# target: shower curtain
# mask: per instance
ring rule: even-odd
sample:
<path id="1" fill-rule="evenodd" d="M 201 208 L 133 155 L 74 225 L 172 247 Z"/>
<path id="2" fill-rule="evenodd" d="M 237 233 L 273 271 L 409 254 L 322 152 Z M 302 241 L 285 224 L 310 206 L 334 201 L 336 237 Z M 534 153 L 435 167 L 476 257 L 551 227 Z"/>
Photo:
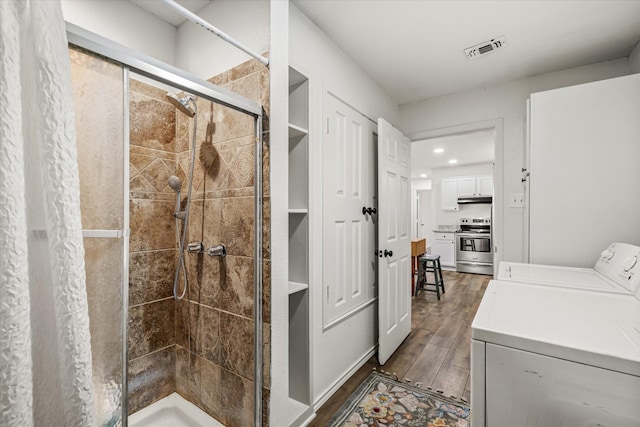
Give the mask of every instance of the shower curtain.
<path id="1" fill-rule="evenodd" d="M 84 254 L 80 216 L 80 197 L 69 61 L 65 28 L 60 1 L 2 0 L 0 4 L 0 405 L 0 426 L 95 426 L 88 310 L 85 283 Z"/>

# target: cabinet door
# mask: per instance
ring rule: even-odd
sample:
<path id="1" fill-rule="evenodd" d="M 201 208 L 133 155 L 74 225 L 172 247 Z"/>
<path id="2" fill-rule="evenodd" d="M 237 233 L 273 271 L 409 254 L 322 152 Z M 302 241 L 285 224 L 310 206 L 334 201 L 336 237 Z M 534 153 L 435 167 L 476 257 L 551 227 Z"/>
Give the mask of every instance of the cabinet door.
<path id="1" fill-rule="evenodd" d="M 493 196 L 493 180 L 492 176 L 483 176 L 476 178 L 476 195 L 481 196 Z"/>
<path id="2" fill-rule="evenodd" d="M 590 267 L 601 251 L 618 238 L 635 245 L 640 244 L 640 192 L 638 186 L 640 175 L 638 164 L 640 157 L 640 73 L 626 76 L 558 89 L 531 95 L 529 208 L 530 212 L 529 239 L 530 263 L 551 264 L 578 267 Z M 600 228 L 594 224 L 607 224 Z"/>
<path id="3" fill-rule="evenodd" d="M 442 210 L 449 211 L 458 211 L 458 205 L 457 200 L 458 196 L 457 185 L 458 183 L 456 178 L 445 178 L 441 180 L 442 185 L 441 192 L 442 200 Z"/>
<path id="4" fill-rule="evenodd" d="M 455 267 L 455 241 L 436 241 L 433 246 L 434 254 L 440 255 L 440 262 L 442 266 Z"/>
<path id="5" fill-rule="evenodd" d="M 530 427 L 563 426 L 600 426 L 636 427 L 640 418 L 640 377 L 594 367 L 588 365 L 486 343 L 486 421 L 484 425 L 495 427 L 509 427 L 523 424 L 523 419 L 527 420 L 526 425 Z"/>
<path id="6" fill-rule="evenodd" d="M 458 180 L 458 196 L 476 196 L 476 177 L 459 177 Z"/>
<path id="7" fill-rule="evenodd" d="M 451 240 L 446 242 L 446 249 L 443 256 L 441 260 L 441 265 L 445 266 L 454 267 L 455 267 L 455 241 Z"/>

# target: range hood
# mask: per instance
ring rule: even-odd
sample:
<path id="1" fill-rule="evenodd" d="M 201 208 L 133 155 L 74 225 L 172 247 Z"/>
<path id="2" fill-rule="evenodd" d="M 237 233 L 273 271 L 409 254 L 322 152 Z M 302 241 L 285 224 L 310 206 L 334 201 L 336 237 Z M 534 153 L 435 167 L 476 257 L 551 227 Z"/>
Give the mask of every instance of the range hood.
<path id="1" fill-rule="evenodd" d="M 492 202 L 492 196 L 465 196 L 463 197 L 459 197 L 458 200 L 458 204 L 491 204 Z"/>

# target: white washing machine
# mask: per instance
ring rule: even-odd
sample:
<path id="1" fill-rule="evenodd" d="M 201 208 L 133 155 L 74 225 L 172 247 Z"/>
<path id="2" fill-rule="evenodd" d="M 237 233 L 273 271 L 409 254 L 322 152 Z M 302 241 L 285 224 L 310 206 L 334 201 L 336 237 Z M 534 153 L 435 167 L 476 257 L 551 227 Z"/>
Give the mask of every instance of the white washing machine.
<path id="1" fill-rule="evenodd" d="M 472 427 L 584 427 L 589 426 L 640 427 L 640 292 L 633 296 L 621 294 L 543 285 L 493 280 L 489 285 L 472 324 L 471 377 Z"/>
<path id="2" fill-rule="evenodd" d="M 491 281 L 472 324 L 472 426 L 504 427 L 509 426 L 596 426 L 639 427 L 640 421 L 640 247 L 615 242 L 601 254 L 593 269 L 502 262 L 498 272 L 498 280 Z"/>
<path id="3" fill-rule="evenodd" d="M 640 247 L 623 243 L 613 243 L 601 253 L 593 269 L 505 262 L 500 263 L 498 271 L 497 279 L 517 282 L 534 283 L 546 285 L 632 295 L 640 288 Z"/>

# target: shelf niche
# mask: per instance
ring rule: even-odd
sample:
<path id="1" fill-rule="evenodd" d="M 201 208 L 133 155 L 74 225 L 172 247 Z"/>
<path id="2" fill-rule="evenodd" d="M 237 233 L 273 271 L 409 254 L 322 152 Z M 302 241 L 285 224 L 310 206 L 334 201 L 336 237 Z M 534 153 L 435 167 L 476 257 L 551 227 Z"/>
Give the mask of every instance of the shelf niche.
<path id="1" fill-rule="evenodd" d="M 302 426 L 312 413 L 311 402 L 310 336 L 309 301 L 309 171 L 309 82 L 307 77 L 290 67 L 289 72 L 289 130 L 288 189 L 289 233 L 288 256 L 289 266 L 288 277 L 289 313 L 289 426 Z"/>

